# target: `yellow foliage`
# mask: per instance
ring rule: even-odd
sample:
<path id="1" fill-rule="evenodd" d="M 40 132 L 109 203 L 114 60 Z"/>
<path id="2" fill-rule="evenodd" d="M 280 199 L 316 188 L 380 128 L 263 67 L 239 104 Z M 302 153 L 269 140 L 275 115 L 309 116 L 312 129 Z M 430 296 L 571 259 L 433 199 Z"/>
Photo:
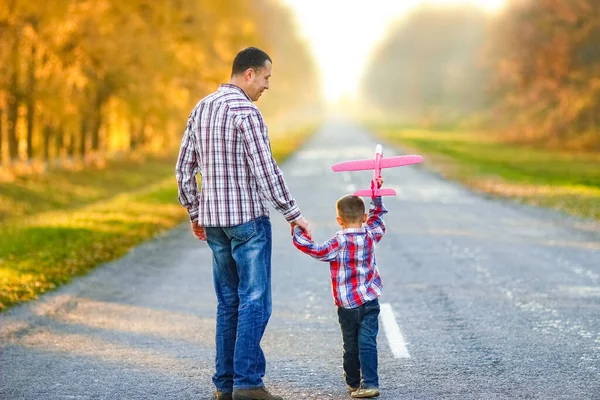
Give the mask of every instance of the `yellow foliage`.
<path id="1" fill-rule="evenodd" d="M 144 0 L 58 0 L 43 2 L 28 0 L 0 6 L 0 146 L 0 162 L 15 159 L 15 154 L 4 142 L 19 143 L 28 158 L 52 158 L 66 156 L 84 159 L 86 154 L 133 149 L 144 150 L 173 145 L 179 138 L 189 112 L 196 102 L 229 78 L 233 57 L 245 46 L 263 47 L 274 60 L 280 86 L 274 83 L 270 101 L 264 103 L 267 118 L 315 104 L 318 91 L 316 70 L 303 43 L 298 37 L 289 14 L 276 1 L 212 0 L 150 1 Z M 8 106 L 12 101 L 21 110 L 17 113 Z"/>

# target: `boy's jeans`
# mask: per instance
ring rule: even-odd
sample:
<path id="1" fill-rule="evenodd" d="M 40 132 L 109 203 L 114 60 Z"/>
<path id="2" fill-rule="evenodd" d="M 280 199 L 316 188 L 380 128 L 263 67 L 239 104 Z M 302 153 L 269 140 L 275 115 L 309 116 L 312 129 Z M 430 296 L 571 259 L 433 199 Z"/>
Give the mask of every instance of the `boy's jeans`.
<path id="1" fill-rule="evenodd" d="M 213 383 L 220 392 L 232 392 L 234 387 L 238 389 L 249 389 L 262 387 L 266 366 L 266 361 L 260 343 L 271 313 L 271 253 L 272 241 L 270 221 L 268 217 L 261 217 L 237 226 L 224 228 L 210 227 L 205 228 L 208 244 L 213 253 L 213 280 L 218 303 L 216 326 L 216 372 L 213 377 Z"/>
<path id="2" fill-rule="evenodd" d="M 343 363 L 344 373 L 347 385 L 353 388 L 363 387 L 366 388 L 378 388 L 379 384 L 377 371 L 378 365 L 376 337 L 378 333 L 378 318 L 380 311 L 378 299 L 374 299 L 354 309 L 338 308 L 338 315 L 342 333 L 344 353 L 343 354 Z M 361 382 L 361 371 L 362 373 L 362 385 Z"/>

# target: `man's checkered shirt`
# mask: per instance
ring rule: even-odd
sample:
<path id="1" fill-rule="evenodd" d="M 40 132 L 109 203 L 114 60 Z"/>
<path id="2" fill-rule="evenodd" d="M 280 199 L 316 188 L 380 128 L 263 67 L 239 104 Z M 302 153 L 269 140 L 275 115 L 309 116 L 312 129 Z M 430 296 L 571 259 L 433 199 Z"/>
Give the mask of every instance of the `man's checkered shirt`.
<path id="1" fill-rule="evenodd" d="M 282 213 L 289 223 L 301 218 L 301 212 L 289 191 L 279 168 L 273 159 L 266 125 L 259 110 L 241 88 L 230 84 L 222 84 L 217 91 L 201 100 L 191 112 L 182 141 L 176 168 L 176 174 L 179 191 L 179 201 L 187 209 L 192 221 L 197 220 L 200 226 L 213 227 L 225 227 L 238 225 L 262 216 L 269 216 L 268 202 L 272 203 L 276 210 Z M 201 190 L 197 190 L 196 173 L 202 174 Z"/>

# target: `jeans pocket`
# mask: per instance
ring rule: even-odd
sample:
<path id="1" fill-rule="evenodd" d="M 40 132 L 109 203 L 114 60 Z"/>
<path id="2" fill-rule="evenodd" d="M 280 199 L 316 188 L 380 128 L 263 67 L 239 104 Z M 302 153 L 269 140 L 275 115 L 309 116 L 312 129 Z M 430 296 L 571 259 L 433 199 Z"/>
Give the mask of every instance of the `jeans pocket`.
<path id="1" fill-rule="evenodd" d="M 375 299 L 366 303 L 365 304 L 365 313 L 370 313 L 374 312 L 378 315 L 380 311 L 380 305 L 378 299 Z"/>
<path id="2" fill-rule="evenodd" d="M 256 222 L 257 221 L 253 220 L 236 226 L 226 228 L 229 237 L 234 238 L 238 240 L 243 242 L 247 241 L 251 238 L 256 235 L 257 231 Z"/>

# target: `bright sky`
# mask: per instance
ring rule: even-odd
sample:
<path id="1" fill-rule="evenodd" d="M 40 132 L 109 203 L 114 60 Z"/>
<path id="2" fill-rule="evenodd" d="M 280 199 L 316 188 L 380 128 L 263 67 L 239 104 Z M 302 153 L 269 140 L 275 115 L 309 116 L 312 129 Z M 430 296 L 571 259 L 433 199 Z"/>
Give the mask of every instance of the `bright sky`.
<path id="1" fill-rule="evenodd" d="M 499 8 L 506 0 L 339 0 L 281 0 L 295 12 L 298 26 L 302 35 L 309 44 L 321 71 L 322 85 L 326 100 L 334 102 L 347 96 L 353 96 L 357 88 L 361 75 L 371 51 L 384 36 L 386 30 L 392 22 L 413 7 L 423 3 L 435 4 L 468 3 L 477 5 L 487 10 L 493 11 Z"/>

